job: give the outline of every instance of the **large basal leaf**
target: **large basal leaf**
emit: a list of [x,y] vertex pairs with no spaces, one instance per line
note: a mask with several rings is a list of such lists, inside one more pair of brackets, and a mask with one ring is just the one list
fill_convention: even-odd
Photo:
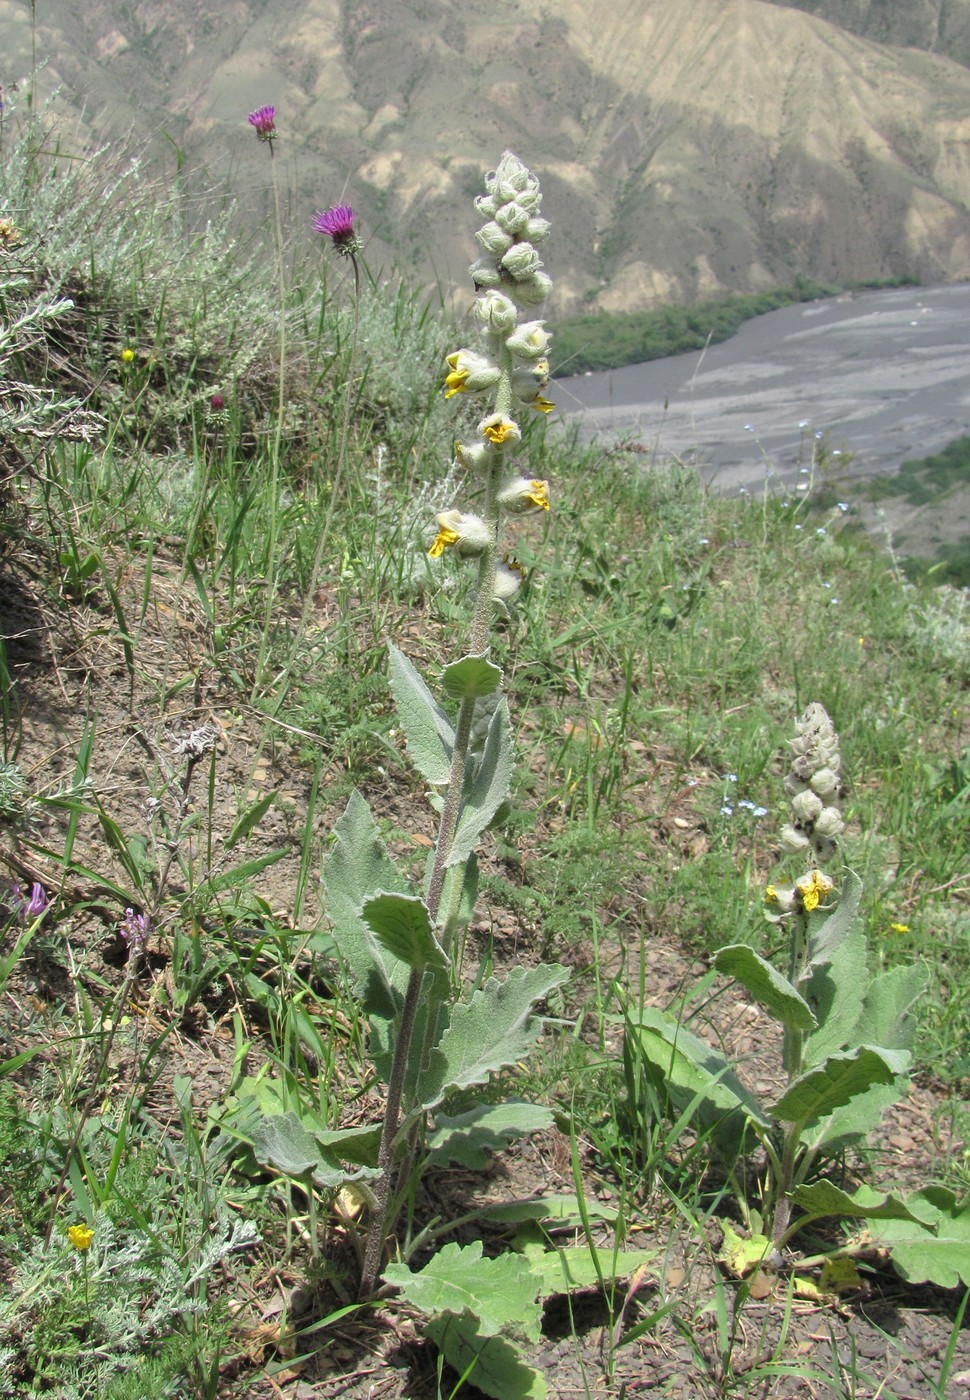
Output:
[[804,1032],[812,1030],[818,1025],[811,1009],[791,983],[768,962],[746,944],[728,945],[718,951],[714,961],[719,972],[738,981],[768,1013],[787,1027]]
[[436,1115],[435,1128],[427,1143],[430,1160],[439,1167],[452,1163],[474,1169],[485,1168],[490,1160],[487,1154],[501,1152],[511,1140],[551,1127],[555,1121],[552,1111],[545,1107],[518,1101],[510,1101],[499,1104],[479,1104],[457,1116]]
[[548,1390],[541,1373],[526,1364],[518,1345],[503,1336],[482,1337],[474,1331],[466,1319],[450,1316],[426,1323],[425,1332],[459,1376],[468,1376],[468,1382],[480,1392],[497,1400],[546,1400]]
[[673,1018],[653,1008],[645,1007],[627,1021],[627,1033],[636,1037],[639,1051],[658,1073],[663,1084],[681,1091],[677,1098],[678,1106],[683,1107],[687,1096],[697,1097],[699,1102],[708,1106],[707,1121],[715,1121],[727,1114],[740,1114],[765,1128],[771,1126],[761,1105],[743,1086],[724,1058]]
[[849,1103],[819,1119],[809,1122],[800,1135],[800,1143],[810,1151],[831,1158],[837,1156],[847,1148],[865,1141],[871,1131],[878,1126],[887,1110],[897,1103],[906,1091],[908,1080],[902,1076],[894,1079],[891,1083],[874,1085],[864,1093],[855,1096]]
[[[381,1174],[376,1168],[359,1167],[354,1172],[344,1167],[336,1150],[322,1147],[314,1135],[307,1131],[295,1112],[289,1111],[281,1115],[262,1117],[253,1135],[253,1151],[257,1161],[263,1166],[271,1166],[285,1175],[298,1179],[310,1177],[318,1187],[338,1189],[346,1184],[363,1181]],[[340,1135],[336,1134],[335,1147],[339,1146]]]
[[534,969],[514,968],[504,982],[492,977],[465,1003],[458,1003],[452,1008],[451,1021],[432,1055],[429,1071],[421,1080],[421,1098],[426,1109],[436,1106],[450,1089],[459,1089],[486,1082],[491,1073],[515,1063],[526,1055],[541,1030],[541,1020],[533,1014],[535,1003],[569,979],[570,971],[566,967],[541,965]]
[[454,729],[448,716],[436,702],[425,682],[408,658],[394,646],[389,644],[389,676],[391,690],[408,746],[408,756],[429,783],[441,786],[449,781],[454,738]]
[[512,732],[507,703],[503,697],[492,715],[483,752],[479,761],[470,764],[466,777],[456,830],[446,864],[452,866],[466,861],[474,850],[482,833],[490,824],[508,795],[514,764]]
[[875,1084],[889,1084],[901,1071],[900,1052],[861,1046],[852,1051],[830,1057],[822,1064],[796,1079],[777,1102],[767,1110],[778,1121],[802,1124],[823,1117],[846,1104]]
[[880,1193],[865,1185],[850,1195],[828,1180],[794,1188],[791,1193],[792,1200],[812,1219],[828,1217],[860,1218],[872,1221],[894,1220],[919,1223],[919,1217],[913,1213],[909,1203],[889,1193]]
[[625,1279],[654,1265],[659,1254],[659,1250],[618,1250],[580,1246],[569,1246],[550,1249],[541,1242],[537,1241],[525,1245],[522,1252],[540,1286],[540,1294],[544,1298],[580,1289],[598,1288],[601,1280],[608,1286],[618,1280]]
[[915,1215],[928,1221],[925,1228],[903,1221],[888,1221],[869,1227],[874,1243],[890,1250],[894,1265],[903,1277],[913,1283],[930,1282],[944,1288],[970,1287],[970,1197],[960,1203],[952,1191],[942,1187],[929,1187],[908,1197],[906,1203]]
[[468,656],[447,666],[443,673],[442,682],[445,692],[454,700],[474,699],[491,694],[500,688],[502,680],[502,670],[483,656]]
[[493,1258],[483,1257],[481,1240],[463,1246],[453,1243],[444,1246],[420,1271],[414,1272],[403,1264],[389,1265],[383,1279],[399,1288],[406,1301],[428,1317],[468,1315],[475,1319],[477,1332],[484,1337],[506,1332],[536,1343],[539,1339],[541,1310],[538,1298],[539,1286],[526,1261],[516,1254],[506,1253]]
[[809,921],[808,950],[809,963],[813,966],[819,966],[830,962],[836,950],[848,935],[857,914],[862,892],[862,883],[853,872],[847,872],[836,908],[830,912],[815,911]]
[[397,1014],[410,973],[408,965],[381,947],[359,913],[366,899],[378,891],[406,892],[406,884],[389,857],[367,803],[355,790],[334,829],[335,844],[323,863],[322,880],[325,892],[327,913],[333,925],[333,935],[340,959],[347,967],[366,1011],[390,1019]]
[[434,974],[434,990],[439,997],[446,997],[450,990],[450,965],[447,956],[435,937],[428,908],[418,896],[392,892],[380,891],[363,902],[361,916],[380,946],[414,971],[427,970]]

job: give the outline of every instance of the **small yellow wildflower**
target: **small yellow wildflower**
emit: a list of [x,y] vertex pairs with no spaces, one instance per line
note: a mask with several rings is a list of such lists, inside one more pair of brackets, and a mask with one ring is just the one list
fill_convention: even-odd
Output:
[[553,402],[539,394],[529,405],[534,410],[544,413],[548,413],[553,410],[555,406]]
[[132,363],[135,357],[135,351],[130,347],[124,347],[120,353],[120,358],[123,364],[127,365]]
[[445,398],[447,399],[466,390],[470,371],[466,367],[458,368],[458,353],[447,357],[448,363],[452,367],[445,380]]
[[12,222],[6,219],[0,219],[0,249],[6,250],[18,247],[23,241],[20,232]]
[[801,895],[804,908],[807,913],[811,913],[818,905],[822,897],[830,893],[834,887],[832,881],[820,871],[815,870],[795,883]]
[[490,420],[482,426],[483,436],[496,446],[501,446],[508,441],[517,440],[521,435],[516,424],[510,420],[499,418],[495,420]]
[[71,1244],[78,1250],[82,1252],[87,1251],[93,1240],[95,1231],[85,1224],[77,1224],[69,1227],[67,1233]]
[[766,903],[775,903],[779,902],[778,892],[774,886],[769,884],[766,888],[764,897]]
[[447,526],[440,526],[436,537],[428,552],[431,558],[440,558],[446,548],[454,546],[460,537],[459,532]]
[[890,926],[891,931],[897,934],[902,935],[910,932],[910,926],[904,923],[893,922]]

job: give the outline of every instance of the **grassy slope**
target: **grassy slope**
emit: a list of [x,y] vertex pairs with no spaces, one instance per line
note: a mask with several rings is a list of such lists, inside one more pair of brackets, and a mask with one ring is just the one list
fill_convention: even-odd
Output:
[[[283,337],[269,241],[244,267],[215,228],[204,241],[184,237],[177,197],[134,180],[120,155],[55,175],[29,136],[4,152],[0,207],[22,234],[1,258],[2,362],[4,429],[1,535],[4,600],[0,862],[21,882],[36,873],[56,899],[34,939],[1,972],[18,1011],[3,1026],[0,1126],[5,1195],[1,1226],[13,1304],[1,1317],[6,1394],[45,1380],[102,1385],[101,1395],[153,1395],[181,1375],[193,1394],[213,1394],[220,1363],[241,1345],[225,1301],[243,1286],[246,1219],[260,1226],[263,1266],[303,1268],[304,1209],[285,1184],[212,1129],[199,1093],[201,1048],[225,1057],[212,1114],[258,1065],[330,1121],[371,1108],[356,1008],[335,968],[314,877],[334,819],[354,782],[372,794],[392,845],[421,865],[428,821],[420,784],[407,769],[385,692],[385,639],[394,638],[432,678],[465,621],[467,582],[455,566],[426,560],[434,513],[456,493],[447,473],[457,420],[439,392],[447,329],[394,280],[363,287],[359,358],[351,363],[350,281],[317,250],[297,250],[308,271],[290,284]],[[691,471],[557,440],[534,428],[529,466],[554,484],[555,509],[516,541],[529,579],[520,615],[500,643],[521,750],[516,813],[485,859],[479,937],[500,966],[504,939],[578,966],[564,1014],[586,1028],[531,1074],[534,1092],[555,1098],[567,1056],[578,1092],[559,1107],[579,1140],[623,1087],[610,1019],[617,988],[642,988],[654,946],[707,950],[737,938],[763,942],[760,889],[776,870],[784,744],[794,714],[813,698],[828,706],[842,734],[849,822],[846,858],[866,878],[865,913],[878,959],[925,959],[933,982],[921,1012],[920,1066],[945,1084],[939,1115],[959,1120],[970,1020],[967,898],[970,717],[966,596],[914,586],[818,499],[710,500]],[[57,1225],[97,1212],[101,1235],[142,1272],[99,1274],[97,1321],[86,1312],[87,1275],[45,1254],[40,1242],[54,1208]],[[126,907],[151,911],[156,933],[112,1055],[101,1056],[128,965],[117,931]],[[175,740],[207,721],[220,733],[182,806]],[[59,1166],[79,1112],[93,1105],[82,1160],[54,1201]],[[192,1286],[209,1312],[179,1313],[198,1252],[214,1240],[213,1261]],[[144,820],[146,793],[161,801],[173,844]],[[968,1184],[960,1154],[932,1165],[955,1186]],[[699,1199],[703,1179],[688,1163],[677,1186],[682,1199]],[[325,1214],[335,1251],[346,1232]],[[340,427],[349,401],[350,439],[341,450]]]

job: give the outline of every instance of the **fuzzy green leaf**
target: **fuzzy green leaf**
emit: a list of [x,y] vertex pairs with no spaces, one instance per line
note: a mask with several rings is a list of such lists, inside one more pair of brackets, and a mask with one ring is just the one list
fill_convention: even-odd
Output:
[[457,1374],[468,1377],[478,1391],[497,1400],[545,1400],[548,1393],[543,1376],[524,1362],[520,1348],[505,1336],[480,1337],[466,1319],[449,1316],[428,1322],[424,1330]]
[[427,1316],[434,1317],[451,1314],[457,1317],[467,1315],[476,1319],[476,1331],[485,1337],[507,1332],[538,1342],[540,1325],[539,1285],[526,1262],[518,1255],[504,1254],[494,1258],[483,1257],[481,1240],[464,1246],[452,1243],[440,1249],[420,1271],[413,1272],[404,1264],[389,1265],[384,1274],[385,1280],[399,1288],[405,1300]]
[[899,1052],[861,1046],[847,1053],[830,1056],[825,1062],[793,1081],[779,1100],[767,1110],[778,1121],[803,1124],[826,1115],[864,1093],[874,1084],[889,1084],[900,1071]]
[[660,1087],[672,1092],[678,1107],[683,1108],[689,1100],[696,1099],[702,1121],[709,1124],[721,1122],[728,1116],[739,1121],[735,1124],[740,1132],[745,1117],[767,1128],[770,1124],[761,1105],[743,1086],[724,1058],[683,1026],[673,1017],[646,1006],[627,1022],[628,1034],[636,1038],[636,1049],[656,1072]]
[[448,995],[450,983],[448,958],[435,937],[428,908],[418,896],[380,891],[363,902],[361,914],[365,923],[371,930],[380,946],[413,970],[427,969],[435,975],[435,992],[441,997]]
[[541,1019],[534,1014],[534,1004],[569,979],[570,972],[566,967],[541,965],[532,969],[514,968],[504,982],[492,977],[466,1002],[453,1006],[450,1023],[432,1054],[429,1072],[421,1080],[421,1097],[424,1108],[432,1108],[440,1102],[448,1090],[465,1088],[487,1081],[491,1073],[515,1063],[525,1056],[541,1031]]
[[489,1160],[488,1153],[502,1151],[510,1140],[552,1127],[555,1117],[549,1108],[518,1101],[509,1101],[495,1105],[479,1104],[454,1118],[443,1114],[436,1115],[435,1130],[427,1143],[431,1162],[441,1166],[453,1163],[474,1169],[487,1167]]
[[411,972],[408,965],[380,947],[371,931],[361,918],[360,911],[365,900],[380,890],[406,893],[405,882],[390,859],[366,801],[354,790],[344,812],[335,825],[335,845],[323,863],[322,880],[325,892],[327,912],[333,926],[333,935],[339,958],[350,971],[355,990],[361,999],[366,1012],[392,1020],[398,1011]]
[[503,697],[492,715],[483,752],[479,761],[470,765],[462,795],[459,818],[447,862],[448,867],[462,863],[470,857],[482,833],[490,824],[508,795],[514,764],[514,749],[507,703]]
[[825,1180],[794,1188],[791,1194],[793,1201],[812,1219],[825,1217],[858,1218],[870,1220],[895,1220],[919,1223],[919,1218],[911,1209],[908,1203],[890,1193],[880,1193],[865,1185],[852,1194],[842,1190],[833,1183]]
[[318,1187],[338,1189],[347,1183],[381,1175],[376,1168],[362,1167],[353,1172],[344,1168],[335,1152],[322,1148],[316,1138],[306,1129],[298,1116],[292,1110],[280,1115],[266,1116],[261,1119],[253,1135],[253,1152],[260,1165],[270,1166],[287,1176],[300,1179],[309,1176]]
[[817,1023],[811,1009],[792,984],[768,962],[746,944],[728,945],[718,951],[714,960],[717,971],[738,981],[769,1014],[789,1028],[805,1032],[814,1029]]
[[881,1223],[869,1228],[875,1244],[889,1248],[894,1265],[903,1277],[913,1283],[930,1282],[944,1288],[970,1287],[970,1197],[959,1203],[953,1192],[943,1187],[928,1187],[906,1198],[906,1205],[918,1216],[926,1220],[926,1227],[895,1220]]
[[608,1283],[629,1277],[639,1270],[651,1266],[657,1259],[659,1250],[634,1250],[624,1251],[583,1246],[572,1246],[549,1249],[543,1242],[535,1241],[524,1246],[523,1253],[540,1285],[540,1293],[543,1298],[576,1290],[599,1287],[601,1279]]
[[818,1029],[805,1038],[802,1064],[806,1069],[823,1063],[829,1056],[858,1047],[861,1040],[856,1030],[869,982],[866,939],[861,927],[855,926],[845,932],[837,946],[832,950],[831,961],[814,967],[809,979],[801,984],[800,991],[816,1016]]
[[389,644],[389,673],[391,690],[408,746],[408,756],[427,781],[436,785],[445,785],[449,779],[454,739],[454,729],[448,716],[437,703],[422,677],[407,657],[394,646]]
[[502,673],[500,668],[482,656],[467,656],[445,667],[442,678],[443,688],[450,697],[457,700],[474,699],[491,694],[500,688],[502,677]]

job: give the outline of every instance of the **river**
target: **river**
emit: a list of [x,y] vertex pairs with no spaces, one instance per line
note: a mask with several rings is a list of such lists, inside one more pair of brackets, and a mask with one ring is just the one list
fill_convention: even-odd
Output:
[[840,456],[845,478],[864,477],[895,471],[903,460],[930,455],[970,429],[970,283],[936,287],[898,289],[852,294],[783,308],[746,322],[730,340],[695,352],[612,370],[559,379],[552,387],[558,411],[568,422],[578,416],[582,433],[638,441],[663,456],[690,456],[719,491],[759,488],[771,470],[788,486],[796,487],[818,441]]

